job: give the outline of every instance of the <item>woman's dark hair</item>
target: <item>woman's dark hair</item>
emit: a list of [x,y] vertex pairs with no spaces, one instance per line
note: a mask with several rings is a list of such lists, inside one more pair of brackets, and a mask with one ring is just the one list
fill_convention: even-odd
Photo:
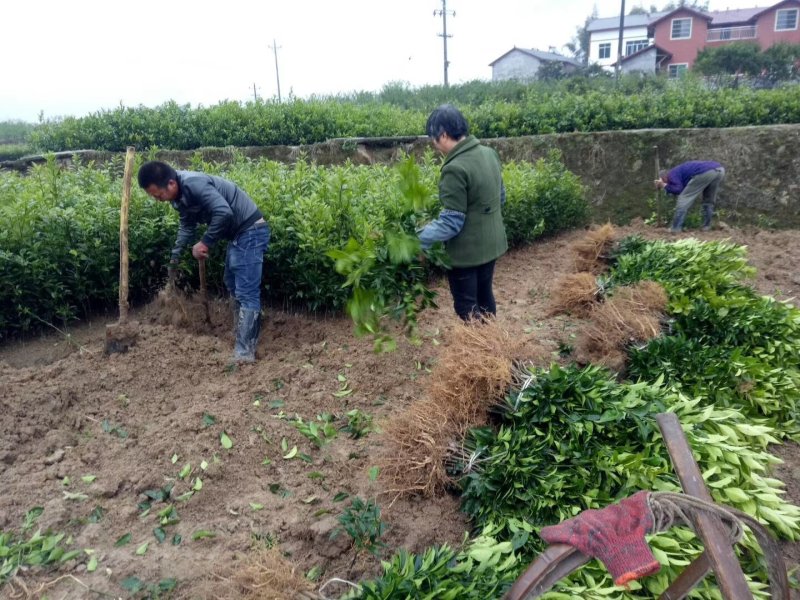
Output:
[[443,133],[447,133],[449,137],[457,140],[469,134],[469,127],[465,118],[459,110],[450,104],[444,104],[435,109],[430,115],[426,124],[426,134],[433,139],[438,139]]
[[148,189],[152,184],[159,188],[166,188],[170,180],[177,180],[177,174],[175,169],[166,163],[159,161],[152,161],[144,163],[140,168],[137,177],[139,186],[143,189]]

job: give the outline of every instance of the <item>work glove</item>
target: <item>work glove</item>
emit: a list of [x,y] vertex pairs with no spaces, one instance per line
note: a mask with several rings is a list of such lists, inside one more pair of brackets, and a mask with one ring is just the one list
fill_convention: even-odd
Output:
[[570,545],[586,555],[601,560],[612,576],[616,585],[624,585],[631,581],[658,572],[660,565],[652,553],[644,536],[652,531],[654,520],[648,501],[649,492],[641,491],[617,503],[598,510],[591,509],[584,511],[575,517],[556,525],[542,528],[540,536],[549,543],[561,543]]

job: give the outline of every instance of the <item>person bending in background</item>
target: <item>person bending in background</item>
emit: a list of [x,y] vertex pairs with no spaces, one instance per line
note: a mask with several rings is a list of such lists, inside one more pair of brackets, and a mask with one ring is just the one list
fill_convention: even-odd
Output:
[[706,231],[710,230],[717,194],[725,175],[725,170],[719,163],[712,161],[690,161],[681,164],[668,171],[661,171],[658,178],[655,182],[657,189],[665,189],[668,193],[678,196],[675,212],[670,231],[677,234],[682,230],[685,218],[694,201],[702,194],[703,198],[702,207],[702,229]]
[[502,215],[502,206],[505,201],[505,191],[502,180],[500,158],[494,150],[484,146],[473,136],[469,135],[468,124],[462,113],[451,105],[442,105],[431,112],[426,125],[426,132],[436,150],[445,155],[439,182],[439,196],[442,208],[439,216],[419,231],[418,235],[423,249],[428,249],[436,242],[444,242],[452,267],[448,272],[448,279],[456,314],[465,321],[496,314],[496,305],[492,287],[495,261],[507,251],[508,246]]
[[180,222],[176,241],[171,254],[170,276],[174,277],[181,251],[195,239],[197,224],[208,224],[206,232],[192,247],[192,255],[198,260],[206,260],[211,247],[221,239],[229,240],[225,260],[224,283],[234,299],[235,342],[233,356],[233,362],[254,362],[260,327],[260,292],[264,254],[269,244],[270,229],[257,206],[243,190],[228,180],[198,172],[176,170],[165,162],[151,161],[142,165],[138,173],[138,185],[156,200],[168,202],[179,214]]

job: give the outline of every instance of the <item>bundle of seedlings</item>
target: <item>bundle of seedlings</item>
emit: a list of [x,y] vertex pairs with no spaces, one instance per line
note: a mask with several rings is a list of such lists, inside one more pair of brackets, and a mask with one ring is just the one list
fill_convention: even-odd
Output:
[[[521,384],[505,398],[498,428],[481,427],[469,432],[466,449],[471,459],[462,465],[462,507],[478,525],[491,522],[504,528],[496,534],[499,540],[511,540],[524,562],[533,559],[544,547],[537,535],[525,536],[523,532],[569,519],[582,510],[603,507],[640,490],[677,491],[681,490],[654,415],[666,411],[677,413],[714,501],[740,509],[761,521],[782,537],[795,540],[800,534],[800,509],[783,499],[783,483],[769,476],[769,466],[779,461],[769,454],[768,446],[775,441],[775,430],[734,410],[705,406],[656,382],[618,383],[607,370],[594,366],[583,368],[553,366],[547,370],[529,368]],[[591,563],[567,582],[560,583],[555,591],[586,599],[655,597],[683,570],[687,561],[701,550],[692,532],[674,529],[648,539],[657,550],[663,572],[641,581],[641,589],[627,593],[615,587],[601,565]],[[763,566],[759,561],[760,551],[747,540],[744,567],[751,577],[764,581]],[[714,583],[698,591],[698,598],[719,598]]]
[[628,348],[643,345],[661,333],[661,325],[668,302],[666,293],[660,285],[651,281],[643,281],[632,285],[616,288],[614,294],[604,302],[593,306],[589,314],[589,322],[579,334],[575,347],[575,359],[580,364],[597,364],[621,373],[625,366]]
[[616,231],[609,222],[597,228],[592,230],[582,239],[572,244],[572,249],[576,256],[575,261],[575,270],[579,272],[585,271],[596,274],[600,274],[608,269],[612,250],[616,239]]
[[382,427],[385,442],[384,451],[379,461],[386,492],[397,495],[416,494],[431,496],[444,492],[452,483],[447,471],[448,456],[460,443],[467,430],[486,423],[490,408],[500,402],[512,379],[512,365],[519,345],[493,318],[484,321],[465,324],[458,322],[452,329],[449,342],[444,348],[438,362],[431,375],[427,396],[414,402],[404,411],[388,420]]
[[549,316],[560,314],[568,314],[578,318],[587,317],[602,298],[602,288],[598,285],[597,278],[590,272],[580,272],[566,275],[557,280],[551,292],[550,299]]
[[[288,598],[300,600],[315,600],[323,597],[315,593],[313,584],[284,557],[278,546],[273,547],[252,551],[246,560],[244,566],[229,566],[218,572],[213,573],[192,590],[190,598],[204,597],[225,600],[282,600]],[[179,592],[177,598],[184,598]]]

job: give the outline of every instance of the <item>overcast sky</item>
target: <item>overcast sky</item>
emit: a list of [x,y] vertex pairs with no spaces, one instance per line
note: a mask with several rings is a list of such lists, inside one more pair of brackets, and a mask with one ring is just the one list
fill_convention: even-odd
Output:
[[[142,0],[130,3],[108,0],[5,0],[1,9],[2,25],[0,31],[0,121],[10,119],[36,121],[41,110],[46,118],[82,114],[118,106],[155,106],[171,99],[181,103],[212,105],[226,99],[245,101],[254,97],[273,98],[277,96],[275,57],[270,46],[276,41],[281,94],[284,100],[291,92],[297,97],[360,90],[376,91],[389,81],[407,81],[412,87],[443,82],[442,19],[432,13],[442,8],[441,0]],[[618,15],[621,0],[447,0],[447,8],[456,12],[447,21],[450,84],[491,77],[490,63],[513,47],[561,50],[596,5],[600,18]],[[710,10],[772,5],[778,0],[710,0]],[[633,6],[650,6],[651,1],[626,0],[626,12]]]

